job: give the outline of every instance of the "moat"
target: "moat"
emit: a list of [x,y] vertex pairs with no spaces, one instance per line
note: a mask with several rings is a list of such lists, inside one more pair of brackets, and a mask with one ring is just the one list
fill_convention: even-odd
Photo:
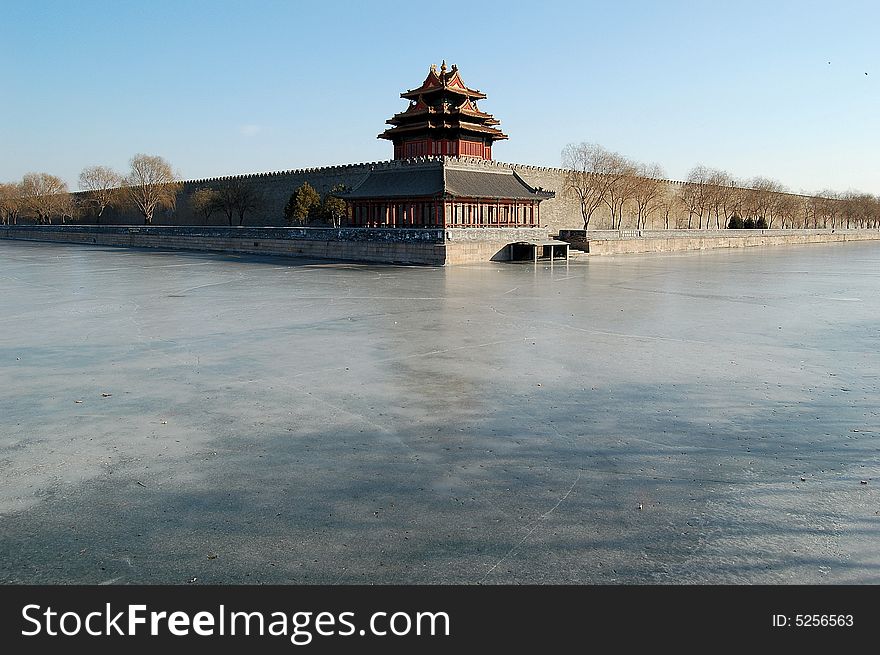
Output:
[[577,583],[880,583],[880,255],[877,242],[608,257],[562,263],[486,263],[440,268],[352,264],[5,241],[0,251],[0,583]]

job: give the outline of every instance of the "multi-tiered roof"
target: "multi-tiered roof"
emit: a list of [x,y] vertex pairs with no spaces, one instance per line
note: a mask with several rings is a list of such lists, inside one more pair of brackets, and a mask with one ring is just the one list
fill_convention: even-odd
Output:
[[496,126],[501,123],[491,115],[478,109],[477,102],[487,97],[483,92],[466,87],[455,64],[448,71],[444,60],[438,72],[436,65],[431,65],[429,73],[420,87],[401,93],[401,97],[410,101],[409,107],[386,121],[391,127],[378,136],[392,141],[395,147],[394,158],[401,159],[418,156],[435,155],[468,156],[490,159],[493,142],[509,138]]

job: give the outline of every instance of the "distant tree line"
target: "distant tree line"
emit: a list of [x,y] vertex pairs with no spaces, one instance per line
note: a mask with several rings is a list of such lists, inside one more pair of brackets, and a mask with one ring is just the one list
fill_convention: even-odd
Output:
[[39,224],[64,223],[90,215],[99,224],[108,207],[136,210],[147,225],[151,224],[158,209],[174,209],[181,184],[178,176],[163,157],[137,154],[130,161],[130,172],[122,176],[104,165],[84,168],[79,177],[80,194],[71,194],[66,183],[58,177],[44,172],[25,174],[20,182],[0,184],[0,220],[4,224],[15,224],[22,220]]
[[[760,177],[741,181],[724,171],[700,165],[693,168],[684,182],[669,182],[661,166],[634,161],[591,142],[567,145],[562,154],[565,171],[562,192],[577,199],[585,230],[602,217],[598,227],[650,229],[795,228],[880,228],[880,197],[858,191],[836,192],[828,189],[816,194],[793,194],[776,180]],[[63,179],[47,173],[28,173],[18,182],[0,184],[0,223],[13,224],[24,221],[42,224],[88,221],[101,224],[109,207],[121,212],[134,211],[150,226],[158,211],[175,212],[183,184],[169,163],[160,156],[137,154],[130,161],[130,171],[124,176],[103,165],[84,168],[79,177],[80,193],[72,194]],[[267,203],[257,187],[245,178],[229,178],[201,186],[190,192],[185,201],[193,215],[208,223],[214,215],[222,216],[228,225],[244,225],[247,216],[263,209]],[[283,210],[287,225],[342,225],[347,216],[347,206],[339,196],[348,189],[339,184],[322,195],[307,182],[292,192]]]
[[740,181],[727,172],[700,165],[693,168],[684,183],[669,183],[659,165],[636,162],[593,142],[567,145],[562,154],[563,165],[566,169],[563,192],[578,199],[585,231],[599,209],[606,209],[610,218],[610,229],[634,228],[646,230],[649,219],[653,228],[659,222],[665,229],[832,228],[880,228],[880,197],[858,191],[836,192],[828,189],[813,195],[792,193],[776,180],[760,177]]
[[[183,184],[169,163],[161,157],[139,154],[130,160],[131,171],[123,176],[107,166],[95,166],[84,168],[79,177],[79,193],[71,193],[66,183],[58,177],[47,173],[27,173],[20,182],[0,184],[0,224],[15,224],[22,222],[42,224],[62,224],[73,221],[103,223],[109,207],[121,212],[138,212],[146,225],[151,225],[158,211],[175,211]],[[184,199],[193,215],[208,224],[214,215],[221,216],[229,226],[243,225],[248,215],[265,208],[265,198],[255,185],[245,178],[228,178],[194,188]],[[336,185],[322,196],[307,182],[292,193],[284,209],[284,218],[289,225],[328,225],[339,228],[347,216],[347,205],[338,195],[348,190],[343,184]]]

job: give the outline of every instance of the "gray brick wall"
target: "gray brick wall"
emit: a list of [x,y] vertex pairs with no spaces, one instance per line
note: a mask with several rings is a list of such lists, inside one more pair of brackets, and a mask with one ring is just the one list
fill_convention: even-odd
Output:
[[[184,181],[174,212],[160,210],[154,218],[154,223],[161,225],[206,225],[204,217],[191,211],[189,201],[191,194],[198,188],[218,188],[222,183],[233,180],[245,181],[261,195],[263,202],[259,210],[245,215],[245,226],[285,226],[283,210],[291,194],[305,182],[311,184],[322,195],[338,184],[343,184],[350,188],[358,184],[366,177],[372,164],[363,163],[321,168],[250,174]],[[142,224],[142,218],[133,210],[120,211],[109,208],[102,219],[103,224]],[[208,225],[227,225],[226,215],[215,212],[208,221]]]
[[[284,226],[283,209],[291,194],[306,181],[322,195],[338,184],[353,188],[365,179],[372,167],[397,167],[417,164],[419,160],[408,161],[385,161],[264,173],[258,173],[185,181],[175,211],[161,211],[153,218],[156,225],[206,225],[205,218],[191,211],[189,201],[191,194],[198,188],[216,188],[224,182],[231,180],[244,181],[253,186],[264,199],[261,209],[246,215],[245,226]],[[557,197],[541,202],[541,224],[554,234],[561,229],[581,229],[583,223],[577,199],[563,191],[565,169],[466,158],[456,159],[456,164],[477,168],[511,168],[530,185],[555,192]],[[142,224],[142,218],[133,210],[119,211],[109,207],[101,222],[108,224]],[[610,229],[610,215],[606,207],[602,207],[593,215],[591,229]],[[227,225],[225,215],[214,213],[206,223],[212,225]],[[661,219],[655,216],[654,228],[662,228]],[[679,183],[669,182],[668,189],[671,194]]]

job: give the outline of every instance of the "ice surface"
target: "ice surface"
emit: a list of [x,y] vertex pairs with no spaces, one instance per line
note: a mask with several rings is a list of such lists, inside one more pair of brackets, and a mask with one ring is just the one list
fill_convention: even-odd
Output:
[[880,245],[869,243],[609,257],[569,263],[492,263],[441,268],[362,265],[0,241],[0,582],[53,583],[276,583],[880,583],[880,393]]

